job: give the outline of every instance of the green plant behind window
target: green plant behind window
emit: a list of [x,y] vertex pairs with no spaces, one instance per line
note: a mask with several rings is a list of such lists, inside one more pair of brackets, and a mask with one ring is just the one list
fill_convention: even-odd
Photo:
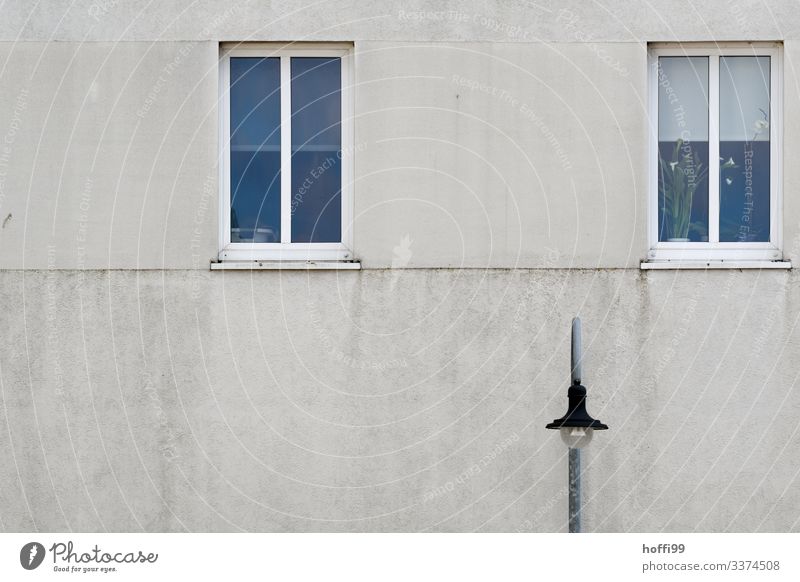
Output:
[[[659,196],[662,206],[662,222],[661,229],[667,240],[672,239],[688,239],[690,230],[695,230],[701,235],[708,233],[704,224],[697,222],[691,222],[691,216],[694,194],[708,177],[708,166],[700,161],[699,155],[689,142],[678,138],[673,149],[671,160],[667,161],[659,153]],[[720,170],[736,167],[732,158],[720,165]]]

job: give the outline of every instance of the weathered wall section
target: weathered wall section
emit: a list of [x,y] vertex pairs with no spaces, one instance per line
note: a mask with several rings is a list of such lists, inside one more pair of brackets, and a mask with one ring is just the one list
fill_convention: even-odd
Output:
[[565,447],[544,425],[564,412],[570,317],[579,311],[585,318],[590,411],[613,427],[597,436],[586,457],[586,528],[604,531],[649,530],[785,530],[797,528],[796,446],[800,399],[793,387],[798,374],[797,277],[786,273],[639,273],[635,271],[370,270],[359,273],[6,272],[0,298],[9,309],[1,338],[2,402],[0,454],[4,460],[0,492],[3,526],[8,529],[149,530],[559,530],[565,514]]

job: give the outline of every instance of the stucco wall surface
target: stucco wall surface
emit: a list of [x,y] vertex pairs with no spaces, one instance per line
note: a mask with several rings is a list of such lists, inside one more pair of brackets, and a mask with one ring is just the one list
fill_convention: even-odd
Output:
[[699,3],[686,0],[669,0],[655,3],[632,0],[605,0],[601,2],[540,0],[438,0],[434,2],[423,0],[358,0],[302,2],[295,0],[246,0],[234,3],[224,0],[198,0],[189,3],[112,0],[60,0],[34,3],[23,0],[12,0],[3,5],[6,16],[0,24],[0,37],[4,40],[57,40],[78,41],[105,40],[146,41],[206,39],[237,40],[376,40],[525,42],[530,41],[598,41],[625,42],[675,40],[687,41],[796,39],[800,34],[800,16],[792,0],[719,0]]
[[577,312],[584,317],[589,411],[612,427],[597,436],[585,456],[585,528],[590,531],[796,531],[800,522],[796,457],[798,434],[798,283],[793,273],[641,273],[634,271],[370,270],[359,273],[60,272],[48,271],[5,272],[0,280],[0,299],[6,307],[0,342],[0,517],[5,530],[290,531],[557,531],[566,528],[566,447],[544,425],[564,412],[568,373],[568,321]]
[[[648,116],[645,48],[635,43],[432,43],[358,42],[355,47],[355,170],[354,255],[366,267],[636,268],[646,256]],[[218,252],[218,43],[208,42],[0,43],[1,78],[8,88],[0,94],[0,130],[4,146],[0,166],[0,268],[62,268],[167,269],[206,268]],[[800,260],[792,241],[800,234],[800,207],[792,194],[800,181],[798,165],[790,163],[798,147],[798,101],[787,97],[784,106],[783,230],[785,258]],[[798,89],[794,69],[796,43],[784,43],[786,96]],[[408,240],[399,264],[396,248]]]

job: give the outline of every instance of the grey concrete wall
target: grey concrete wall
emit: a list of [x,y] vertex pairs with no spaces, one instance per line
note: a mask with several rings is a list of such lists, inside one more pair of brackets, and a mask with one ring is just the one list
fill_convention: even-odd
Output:
[[575,313],[585,314],[589,410],[612,427],[596,436],[585,457],[586,529],[601,531],[797,531],[799,522],[796,451],[800,444],[797,348],[798,281],[793,273],[588,271],[368,270],[360,273],[21,272],[3,274],[0,301],[13,308],[0,336],[2,414],[0,418],[0,517],[6,530],[222,530],[337,531],[429,530],[556,531],[566,527],[566,447],[543,425],[564,413],[568,366],[568,320]]
[[[566,529],[566,449],[544,425],[565,412],[569,319],[579,312],[585,320],[590,411],[612,426],[586,452],[586,528],[599,531],[783,531],[800,529],[796,463],[798,280],[793,271],[639,272],[646,250],[647,167],[646,42],[660,40],[784,40],[784,256],[800,262],[800,207],[796,199],[800,118],[796,72],[800,15],[791,2],[658,3],[441,2],[237,3],[88,2],[5,3],[0,10],[0,469],[0,528],[5,530],[554,531]],[[356,88],[355,252],[362,272],[210,272],[207,266],[218,250],[217,45],[220,41],[354,41]]]
[[506,2],[481,0],[406,0],[348,0],[336,2],[305,2],[294,0],[246,0],[233,4],[224,0],[199,0],[189,3],[150,2],[125,0],[55,0],[44,4],[13,0],[6,3],[6,17],[0,25],[0,40],[130,41],[193,40],[356,40],[471,41],[504,42],[584,40],[619,42],[797,39],[800,34],[800,16],[791,0],[718,0],[703,3],[675,0],[647,4],[631,0],[611,0],[589,4],[581,0],[511,0]]
[[[407,236],[414,242],[404,267],[636,267],[645,254],[647,138],[645,51],[637,44],[592,44],[622,69],[599,65],[595,53],[580,44],[422,44],[367,42],[356,45],[355,191],[354,254],[367,267],[391,267],[397,243]],[[205,268],[217,255],[218,224],[217,42],[0,43],[0,59],[11,90],[3,92],[0,127],[12,131],[2,189],[4,217],[12,215],[0,233],[0,266],[7,268],[48,268],[48,245],[55,245],[58,268]],[[553,266],[554,251],[562,258]]]
[[[48,268],[48,246],[55,247],[54,263],[60,268],[206,268],[217,250],[217,110],[216,43],[30,43],[0,43],[0,59],[5,90],[0,93],[0,128],[7,151],[0,199],[5,227],[0,230],[0,264],[4,268]],[[202,229],[200,237],[194,233],[197,222]],[[201,264],[192,255],[202,255]],[[203,212],[207,206],[214,215]]]
[[[402,267],[635,268],[646,255],[648,125],[645,46],[640,43],[422,43],[365,41],[356,43],[355,195],[354,254],[368,268],[396,267],[395,248],[407,236],[414,244]],[[0,78],[8,83],[0,98],[0,127],[6,143],[0,189],[4,227],[0,231],[0,268],[48,268],[47,245],[55,245],[58,268],[205,268],[218,252],[217,42],[210,41],[177,42],[0,42]],[[790,194],[800,177],[794,158],[800,107],[792,96],[798,87],[794,66],[797,43],[785,42],[785,150],[783,231],[787,243],[800,233],[800,208]],[[787,244],[786,258],[800,260]]]

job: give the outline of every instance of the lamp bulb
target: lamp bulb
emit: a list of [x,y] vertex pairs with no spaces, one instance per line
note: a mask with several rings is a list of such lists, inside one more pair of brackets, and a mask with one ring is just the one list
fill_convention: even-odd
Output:
[[563,442],[570,448],[579,449],[585,447],[591,442],[593,434],[593,428],[575,427],[561,427],[559,430]]

